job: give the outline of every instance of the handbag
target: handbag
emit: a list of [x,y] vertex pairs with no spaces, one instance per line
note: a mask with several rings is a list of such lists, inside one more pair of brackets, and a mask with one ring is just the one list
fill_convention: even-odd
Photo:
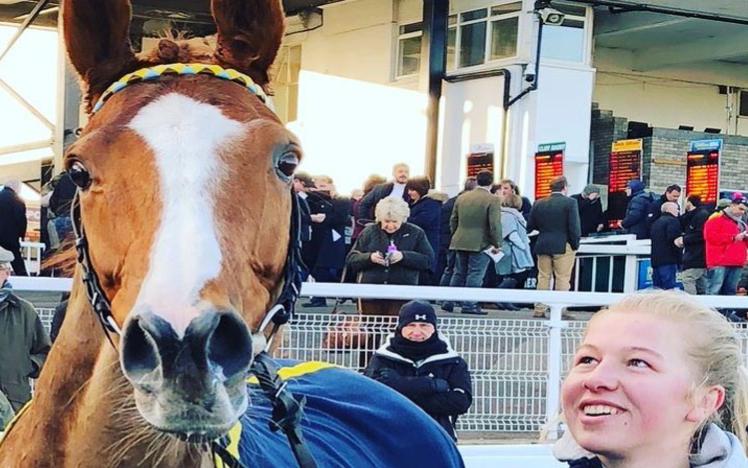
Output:
[[[323,349],[340,352],[365,348],[370,338],[370,333],[363,321],[361,313],[360,300],[357,309],[357,314],[344,316],[338,308],[341,302],[341,298],[336,298],[335,304],[331,313],[332,317],[323,337],[321,345]],[[347,268],[343,271],[341,283],[344,281]]]

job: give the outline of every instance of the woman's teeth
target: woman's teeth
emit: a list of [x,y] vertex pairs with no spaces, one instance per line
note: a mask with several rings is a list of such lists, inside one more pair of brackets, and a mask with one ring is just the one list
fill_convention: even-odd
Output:
[[583,408],[584,415],[594,416],[611,415],[616,415],[621,411],[617,408],[605,405],[588,405]]

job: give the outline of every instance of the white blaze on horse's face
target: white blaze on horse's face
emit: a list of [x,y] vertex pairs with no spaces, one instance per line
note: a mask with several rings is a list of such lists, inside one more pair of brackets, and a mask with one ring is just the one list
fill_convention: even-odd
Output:
[[216,107],[174,92],[161,97],[141,109],[128,126],[143,138],[153,152],[157,169],[162,203],[162,212],[150,255],[148,272],[143,282],[131,314],[146,310],[159,316],[169,323],[179,336],[183,336],[188,325],[200,312],[200,292],[207,282],[217,277],[221,270],[222,256],[218,236],[215,213],[215,193],[227,170],[218,154],[220,148],[239,138],[245,129],[241,123],[227,117]]

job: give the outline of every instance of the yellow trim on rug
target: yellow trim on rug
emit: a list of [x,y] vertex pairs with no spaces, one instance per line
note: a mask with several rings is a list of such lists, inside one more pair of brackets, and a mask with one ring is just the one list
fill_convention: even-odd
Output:
[[[325,362],[319,361],[308,361],[310,362],[305,362],[289,367],[283,367],[278,370],[278,374],[282,381],[314,373],[329,368],[340,368],[340,366]],[[247,379],[247,383],[255,385],[259,384],[258,379],[254,376],[252,376]]]

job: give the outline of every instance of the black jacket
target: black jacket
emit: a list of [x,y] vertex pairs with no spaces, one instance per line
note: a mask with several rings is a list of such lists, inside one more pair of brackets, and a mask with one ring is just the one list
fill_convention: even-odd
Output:
[[647,222],[647,217],[649,205],[652,200],[651,194],[643,190],[632,196],[628,203],[625,216],[621,224],[624,229],[629,233],[636,235],[637,239],[645,239],[649,238],[649,226]]
[[529,221],[529,219],[533,204],[532,203],[528,197],[522,196],[522,205],[521,212],[526,221]]
[[683,269],[700,268],[706,268],[705,249],[705,242],[703,234],[704,226],[710,215],[709,211],[703,207],[699,207],[684,214],[681,218],[681,225],[684,232],[683,240],[684,244],[684,249],[682,261]]
[[[374,214],[375,208],[378,202],[391,194],[394,186],[394,182],[385,182],[387,183],[380,184],[374,187],[361,201],[359,207],[359,218],[369,220],[374,220],[375,218]],[[407,202],[411,202],[406,189],[403,193],[403,199]]]
[[0,247],[13,251],[17,250],[20,246],[20,238],[25,237],[27,227],[26,208],[25,204],[15,191],[6,186],[4,189],[0,190]]
[[[380,228],[379,224],[368,225],[363,231],[347,256],[346,263],[356,274],[360,273],[359,283],[384,284],[418,285],[420,272],[428,270],[432,265],[434,258],[434,254],[422,229],[410,223],[403,223],[399,230],[390,236]],[[370,259],[371,254],[377,251],[385,255],[391,239],[395,245],[403,254],[403,258],[400,262],[393,264],[388,267],[373,263]]]
[[[342,269],[344,265],[346,249],[345,244],[345,228],[351,223],[351,200],[346,198],[332,198],[320,192],[313,192],[306,198],[312,215],[322,213],[326,215],[325,220],[321,223],[311,222],[312,233],[308,248],[317,254],[313,265],[306,265],[311,271],[313,268]],[[334,230],[337,235],[333,234]]]
[[440,229],[440,242],[439,251],[446,251],[448,250],[452,235],[450,225],[450,220],[458,195],[449,199],[443,203],[441,208]]
[[297,193],[296,195],[298,203],[300,219],[300,240],[303,242],[309,242],[311,239],[311,224],[312,226],[310,208],[305,198],[300,196]]
[[[431,416],[455,439],[454,425],[458,416],[467,412],[472,403],[472,386],[470,373],[466,363],[451,347],[446,339],[440,335],[441,340],[447,342],[447,353],[431,356],[421,361],[415,362],[387,349],[393,335],[390,335],[382,346],[376,351],[365,371],[365,375],[386,384],[411,400]],[[396,375],[383,376],[381,371],[386,368],[394,370]]]
[[660,196],[649,201],[647,208],[647,224],[650,230],[655,221],[660,218],[661,214],[661,208],[662,204],[668,201],[664,193]]
[[571,197],[577,201],[580,216],[581,236],[585,237],[591,234],[597,232],[597,226],[605,222],[603,214],[602,205],[599,198],[591,201],[580,194],[576,194]]
[[554,192],[549,196],[537,201],[531,211],[527,229],[529,233],[536,229],[540,232],[535,247],[535,255],[553,255],[565,253],[567,242],[574,251],[578,250],[580,241],[580,226],[579,211],[575,200],[560,193]]
[[63,217],[70,216],[70,207],[73,199],[76,193],[77,187],[73,182],[68,172],[64,171],[60,176],[57,181],[49,201],[49,207],[57,217]]
[[669,213],[662,213],[660,217],[655,221],[651,228],[651,263],[653,268],[666,265],[680,265],[682,256],[681,249],[674,244],[674,240],[682,234],[681,224],[677,218]]
[[408,222],[417,226],[424,230],[426,237],[434,252],[437,252],[440,246],[441,213],[442,203],[432,198],[427,195],[411,205]]

